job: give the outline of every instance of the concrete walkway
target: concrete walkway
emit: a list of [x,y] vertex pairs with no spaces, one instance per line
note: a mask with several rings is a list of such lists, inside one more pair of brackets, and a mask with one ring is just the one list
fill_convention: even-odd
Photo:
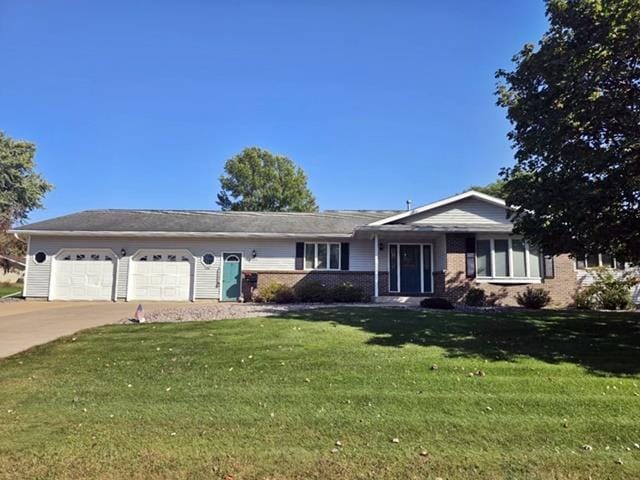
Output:
[[[49,342],[62,336],[70,335],[80,330],[97,326],[113,323],[117,323],[126,317],[133,316],[137,303],[115,302],[81,302],[11,301],[9,302],[0,302],[0,358],[9,356],[37,345]],[[152,313],[166,308],[174,309],[193,304],[177,302],[144,302],[145,313]]]

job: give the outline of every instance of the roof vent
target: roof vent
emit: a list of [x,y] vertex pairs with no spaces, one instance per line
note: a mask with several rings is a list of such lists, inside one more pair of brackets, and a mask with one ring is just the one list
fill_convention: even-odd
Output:
[[406,200],[406,208],[407,210],[411,210],[412,201],[410,200]]

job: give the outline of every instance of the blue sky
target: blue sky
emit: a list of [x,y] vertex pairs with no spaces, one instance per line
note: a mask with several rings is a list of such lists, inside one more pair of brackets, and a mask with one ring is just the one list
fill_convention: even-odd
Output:
[[0,129],[11,136],[36,142],[38,168],[57,188],[45,198],[45,209],[30,215],[36,220],[88,208],[146,208],[213,209],[225,160],[246,146],[259,146],[286,155],[304,168],[321,209],[402,208],[409,197],[416,206],[495,179],[500,167],[511,164],[513,155],[505,135],[509,128],[504,112],[494,104],[495,70],[510,66],[510,59],[526,41],[536,42],[547,28],[542,0],[394,1],[113,1],[108,2],[0,0],[0,39],[3,75],[0,79]]

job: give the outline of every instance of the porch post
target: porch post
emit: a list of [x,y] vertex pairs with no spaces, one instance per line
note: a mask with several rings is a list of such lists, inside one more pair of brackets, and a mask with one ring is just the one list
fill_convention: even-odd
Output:
[[379,295],[379,241],[377,233],[374,237],[374,298],[377,298]]

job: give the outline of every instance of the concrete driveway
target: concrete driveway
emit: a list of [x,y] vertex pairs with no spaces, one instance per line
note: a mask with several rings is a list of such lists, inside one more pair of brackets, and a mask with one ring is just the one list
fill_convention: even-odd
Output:
[[[113,323],[117,323],[125,317],[133,316],[137,306],[136,302],[129,303],[123,302],[78,302],[16,301],[14,302],[0,302],[0,358],[12,355],[36,345],[46,343],[62,336],[70,335],[80,330],[97,326]],[[194,304],[175,302],[144,302],[145,313],[149,313],[162,309],[179,307]]]

